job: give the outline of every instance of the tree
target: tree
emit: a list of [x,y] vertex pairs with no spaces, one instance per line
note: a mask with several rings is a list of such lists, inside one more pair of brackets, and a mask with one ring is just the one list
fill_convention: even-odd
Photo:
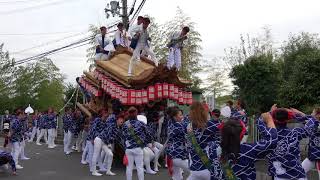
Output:
[[9,110],[12,111],[13,109],[13,107],[11,103],[10,104],[11,92],[12,92],[11,83],[13,81],[13,77],[12,75],[16,67],[12,66],[14,59],[11,59],[9,55],[9,52],[4,52],[3,48],[4,46],[4,44],[0,44],[0,114],[4,113],[5,110]]
[[280,86],[281,80],[280,69],[278,63],[273,61],[273,57],[265,55],[261,55],[257,56],[252,56],[247,59],[244,64],[236,65],[232,70],[229,77],[233,78],[233,84],[237,86],[238,98],[243,99],[246,105],[247,105],[249,114],[253,114],[268,111],[273,104],[277,102],[277,97]]
[[282,86],[280,92],[280,97],[281,103],[285,106],[287,106],[305,109],[309,109],[320,102],[320,92],[318,88],[320,85],[319,73],[320,71],[320,40],[317,34],[302,33],[300,34],[289,37],[289,41],[284,44],[282,48],[283,53],[282,56],[282,78],[283,76]]
[[12,87],[12,101],[15,107],[26,107],[29,103],[36,109],[45,110],[49,107],[53,107],[57,110],[62,107],[63,103],[63,92],[64,88],[63,83],[64,78],[58,69],[50,59],[46,58],[43,58],[34,63],[30,63],[24,66],[19,66],[14,73],[14,79],[11,85]]
[[263,30],[263,34],[258,36],[259,37],[252,37],[248,34],[245,35],[245,37],[242,33],[240,36],[240,45],[237,47],[232,47],[225,49],[225,56],[223,59],[229,66],[231,68],[237,65],[243,64],[249,57],[256,56],[264,55],[271,56],[275,56],[276,54],[276,49],[274,48],[272,36],[270,28],[266,26],[262,28]]

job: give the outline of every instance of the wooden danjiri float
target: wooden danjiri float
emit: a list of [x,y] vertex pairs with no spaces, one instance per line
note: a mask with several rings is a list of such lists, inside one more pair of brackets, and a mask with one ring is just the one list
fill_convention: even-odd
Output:
[[95,61],[95,68],[91,71],[85,71],[83,75],[77,80],[83,91],[84,91],[91,96],[83,104],[77,103],[77,105],[83,112],[89,116],[93,113],[97,113],[102,108],[107,108],[110,110],[112,105],[111,100],[120,102],[124,110],[130,106],[141,106],[153,103],[158,103],[175,102],[180,105],[188,105],[192,104],[192,93],[189,88],[191,84],[191,82],[177,76],[177,72],[173,70],[168,70],[165,65],[161,64],[157,67],[150,59],[141,56],[141,61],[136,62],[133,69],[133,75],[129,77],[128,74],[128,68],[130,59],[132,55],[132,51],[127,49],[117,49],[108,61]]

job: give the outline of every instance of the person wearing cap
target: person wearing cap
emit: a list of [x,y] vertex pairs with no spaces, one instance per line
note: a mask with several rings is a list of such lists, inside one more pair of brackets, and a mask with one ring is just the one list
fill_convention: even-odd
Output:
[[22,169],[23,167],[17,163],[19,163],[19,156],[21,152],[21,143],[23,140],[23,126],[22,122],[25,117],[23,112],[21,109],[17,109],[16,111],[16,115],[12,120],[9,134],[11,145],[12,143],[12,154],[15,165],[17,169]]
[[107,29],[105,26],[101,26],[100,29],[101,33],[95,36],[96,53],[95,60],[108,60],[110,53],[109,51],[105,50],[107,46],[113,46],[112,42],[110,40],[107,36]]
[[118,23],[117,28],[118,28],[115,34],[115,40],[114,38],[113,43],[115,47],[128,47],[127,42],[128,44],[128,38],[127,40],[126,32],[125,32],[123,23]]
[[14,160],[11,154],[7,152],[0,150],[0,167],[5,167],[5,169],[8,164],[11,166],[12,174],[15,175],[16,175],[16,165]]
[[102,149],[105,153],[106,159],[106,175],[114,176],[115,174],[111,170],[113,159],[112,145],[113,145],[116,140],[116,137],[121,133],[120,129],[124,121],[124,116],[122,115],[111,114],[106,121],[105,127],[103,131],[94,139],[94,146],[92,162],[93,170],[92,175],[95,176],[100,176],[103,174],[98,173],[96,169],[96,166],[99,155]]
[[179,32],[175,32],[170,36],[169,43],[167,46],[169,49],[169,54],[167,64],[168,69],[172,69],[174,66],[178,71],[181,67],[181,51],[183,47],[183,41],[187,39],[187,35],[190,30],[189,27],[186,26],[182,28],[183,29]]
[[150,19],[148,18],[144,18],[143,22],[142,31],[139,31],[138,34],[139,34],[138,39],[137,45],[133,52],[133,54],[130,60],[130,62],[128,70],[128,76],[132,76],[133,70],[133,66],[136,61],[140,59],[140,54],[142,50],[142,54],[144,54],[147,56],[149,55],[151,60],[153,61],[156,66],[158,66],[158,61],[155,56],[155,55],[151,49],[150,47],[150,43],[148,41],[152,40],[151,39],[149,35],[148,29],[147,29],[150,23]]
[[[267,156],[268,160],[268,171],[271,176],[276,180],[290,179],[301,180],[306,180],[306,174],[301,164],[300,156],[301,157],[299,146],[300,141],[304,138],[306,138],[318,127],[319,123],[313,116],[306,115],[303,113],[295,109],[278,108],[275,104],[271,110],[271,114],[273,119],[275,123],[278,134],[278,138],[277,147]],[[288,128],[287,124],[292,118],[302,123],[307,123],[303,126],[305,127]]]

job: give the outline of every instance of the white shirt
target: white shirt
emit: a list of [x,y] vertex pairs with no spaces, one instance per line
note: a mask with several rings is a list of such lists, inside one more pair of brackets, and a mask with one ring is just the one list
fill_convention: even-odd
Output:
[[143,30],[143,25],[142,22],[139,26],[138,24],[131,26],[131,27],[129,31],[130,36],[133,37],[136,35],[134,34],[141,33]]
[[111,44],[111,41],[107,35],[105,35],[104,42],[104,46],[102,47],[102,34],[98,34],[97,36],[96,34],[95,40],[95,44],[96,46],[100,45],[102,48],[103,48],[109,44],[110,42]]
[[117,30],[115,34],[115,38],[116,44],[117,45],[125,46],[125,38],[123,32],[122,32],[119,30]]
[[[178,32],[180,31],[178,31],[174,32],[172,35],[171,33],[170,40],[170,41],[176,39],[180,38],[181,32],[182,31]],[[181,41],[177,43],[172,47],[176,48],[180,48],[183,47],[183,41]]]

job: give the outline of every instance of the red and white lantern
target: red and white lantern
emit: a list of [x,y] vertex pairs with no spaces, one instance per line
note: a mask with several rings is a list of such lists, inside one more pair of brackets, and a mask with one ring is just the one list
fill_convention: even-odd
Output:
[[163,98],[168,98],[169,96],[169,84],[165,83],[163,83]]
[[179,97],[178,102],[179,104],[183,104],[184,100],[183,94],[183,90],[180,88],[178,92],[179,92]]
[[128,90],[128,104],[132,105],[136,104],[136,90]]
[[170,99],[174,99],[174,94],[175,96],[174,91],[175,90],[174,86],[175,88],[174,84],[169,84],[169,97]]
[[179,100],[179,87],[178,86],[174,86],[174,98],[173,99],[177,101]]
[[158,83],[155,85],[155,98],[160,99],[162,99],[163,95],[163,88],[162,84]]
[[141,105],[142,103],[142,90],[136,90],[136,103],[137,105]]
[[122,91],[121,98],[121,100],[122,104],[127,105],[128,103],[128,90],[123,88],[121,91]]
[[120,89],[121,87],[117,84],[115,85],[116,97],[118,99],[120,99],[121,95],[120,93]]
[[188,92],[184,91],[183,92],[183,96],[184,100],[183,98],[183,104],[188,104],[188,98],[189,100],[188,96]]
[[146,90],[142,90],[142,102],[143,104],[147,104],[148,102],[148,91]]
[[193,101],[192,92],[191,91],[187,92],[188,94],[188,105],[192,105]]
[[155,99],[155,87],[153,86],[149,86],[148,89],[148,100],[150,101],[154,101]]

